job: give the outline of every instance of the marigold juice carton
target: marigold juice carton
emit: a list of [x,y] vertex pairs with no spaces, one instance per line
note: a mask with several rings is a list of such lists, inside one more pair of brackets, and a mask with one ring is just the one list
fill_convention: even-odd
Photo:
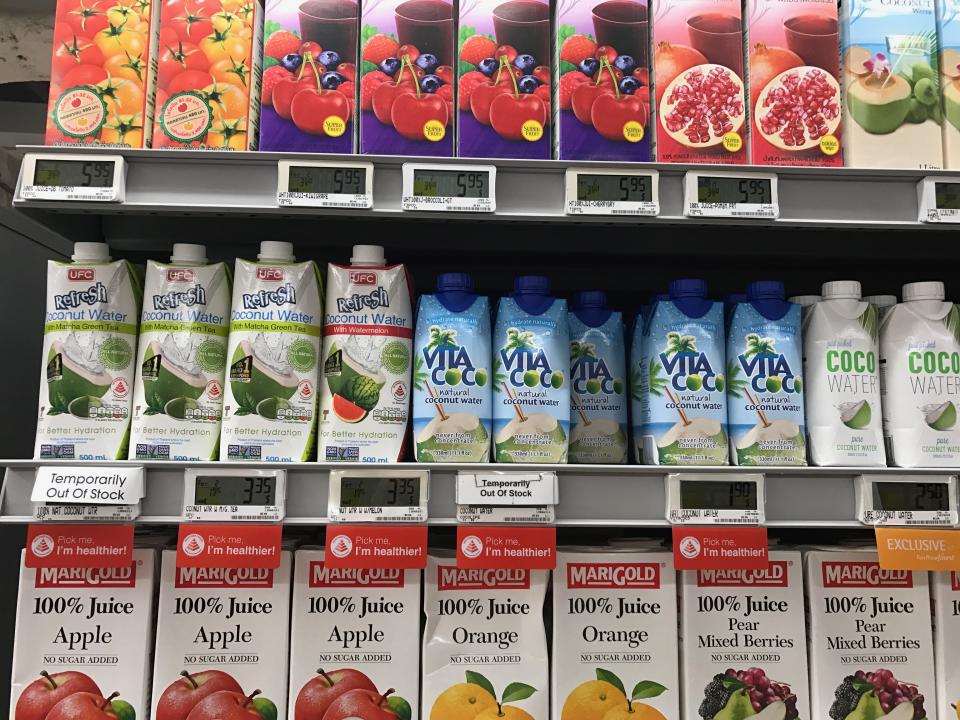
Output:
[[455,27],[454,6],[450,0],[388,0],[364,4],[362,8],[360,153],[450,157],[454,155],[456,119],[454,108]]
[[419,665],[417,655],[420,638],[420,570],[386,569],[345,569],[328,567],[324,561],[324,550],[300,549],[295,554],[291,641],[291,661],[288,717],[294,720],[321,720],[326,716],[336,718],[363,717],[376,707],[408,712],[407,717],[418,718]]
[[14,646],[10,709],[10,720],[69,720],[90,716],[137,719],[149,716],[150,656],[154,632],[155,550],[135,549],[129,566],[113,568],[26,568],[26,550],[22,551]]
[[279,568],[176,568],[177,551],[165,550],[162,554],[158,618],[156,623],[157,641],[154,663],[151,719],[156,720],[174,720],[237,717],[285,720],[286,715],[291,566],[293,560],[289,551],[281,551]]
[[542,611],[548,576],[548,571],[520,569],[463,569],[456,567],[455,558],[430,554],[426,570],[424,608],[427,620],[423,640],[422,669],[422,716],[431,720],[449,720],[468,712],[478,719],[505,717],[545,720],[549,717],[548,658]]
[[653,63],[657,118],[656,159],[660,162],[745,164],[748,158],[742,23],[740,2],[736,0],[653,0]]
[[843,140],[845,165],[852,167],[881,167],[935,169],[943,167],[942,131],[943,113],[939,83],[939,61],[934,0],[904,0],[897,2],[882,0],[857,0],[841,5],[841,65],[843,72],[844,109]]
[[263,33],[263,11],[260,1],[212,0],[185,3],[181,0],[155,0],[160,6],[160,47],[156,91],[156,117],[153,129],[153,148],[257,150],[261,92],[261,68]]
[[37,432],[34,454],[35,458],[61,458],[83,460],[113,460],[126,458],[135,367],[134,362],[143,277],[126,260],[111,261],[109,246],[102,243],[76,243],[71,262],[49,261]]
[[606,549],[592,551],[563,551],[558,553],[557,567],[553,574],[552,704],[554,717],[564,720],[580,720],[586,717],[621,717],[636,713],[678,720],[681,694],[678,665],[677,608],[676,574],[671,553]]
[[760,570],[704,570],[682,572],[682,671],[684,682],[684,717],[708,720],[755,716],[761,720],[793,720],[811,717],[808,684],[807,650],[801,553],[789,551],[771,551],[767,568]]
[[647,0],[576,0],[556,5],[556,23],[560,56],[556,68],[559,99],[558,157],[562,159],[650,161],[653,131],[650,85],[650,29]]
[[948,718],[960,702],[960,650],[956,642],[960,628],[960,572],[938,572],[931,574],[932,589],[935,609],[935,656],[937,683],[937,709]]
[[359,4],[354,0],[276,0],[266,4],[260,119],[259,150],[347,154],[355,151],[357,134],[356,109],[357,96],[356,75],[359,21]]
[[478,0],[459,4],[458,137],[457,155],[463,157],[545,159],[552,158],[555,115],[551,110],[554,52],[550,3],[542,0]]
[[811,701],[813,717],[839,720],[888,717],[892,720],[935,720],[942,711],[934,701],[934,657],[928,573],[881,569],[874,551],[817,551],[807,552],[804,557],[809,618],[809,649],[811,661]]
[[45,141],[49,145],[98,145],[139,148],[150,147],[154,117],[155,79],[159,52],[160,0],[119,3],[97,1],[57,0]]

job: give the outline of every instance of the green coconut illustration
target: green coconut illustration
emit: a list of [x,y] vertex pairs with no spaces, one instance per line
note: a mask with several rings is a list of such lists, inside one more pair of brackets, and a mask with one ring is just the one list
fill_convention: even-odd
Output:
[[[164,408],[175,398],[188,398],[194,401],[201,396],[205,389],[207,382],[205,376],[197,369],[192,371],[189,367],[191,363],[181,356],[175,357],[173,351],[164,356],[161,343],[155,340],[149,343],[144,353],[142,372],[145,399],[149,408],[148,413],[165,412]],[[172,415],[182,419],[183,415]]]
[[[260,402],[269,398],[278,398],[286,400],[293,396],[299,381],[286,362],[278,357],[271,358],[269,364],[266,359],[258,356],[254,349],[257,340],[252,343],[243,339],[238,345],[231,360],[230,379],[232,392],[240,407],[247,414],[255,412]],[[257,350],[270,351],[265,345]]]
[[854,402],[849,402],[843,403],[838,407],[840,414],[841,421],[849,428],[857,430],[865,428],[870,424],[872,417],[872,410],[870,404],[865,400]]
[[489,459],[489,436],[483,424],[474,413],[448,413],[441,414],[437,413],[417,436],[417,457],[419,462],[441,462],[450,460],[451,444],[451,437],[457,438],[455,445],[457,451],[463,453],[456,456],[456,460],[462,462],[483,462]]
[[50,413],[55,414],[69,411],[70,403],[79,398],[100,398],[107,392],[113,380],[112,376],[96,361],[80,361],[69,354],[63,342],[56,340],[51,343],[51,347],[47,360],[48,393],[50,404]]
[[902,76],[885,71],[878,73],[871,73],[857,77],[848,88],[847,96],[850,115],[866,131],[873,134],[888,134],[900,127],[905,121],[910,110],[913,90],[909,82]]
[[[370,371],[364,368],[344,350],[340,350],[334,343],[327,357],[325,378],[329,389],[333,395],[333,411],[343,421],[353,423],[358,422],[377,406],[381,390],[386,381],[380,371]],[[328,368],[339,365],[339,372],[332,374]]]
[[544,413],[535,413],[524,415],[517,414],[496,436],[496,462],[515,462],[514,453],[527,453],[534,451],[545,454],[537,458],[537,462],[550,463],[565,463],[567,459],[567,440],[565,431],[556,418]]
[[953,429],[956,424],[957,418],[957,411],[955,406],[950,400],[943,403],[926,405],[922,409],[925,421],[928,426],[934,430],[939,431],[947,431]]

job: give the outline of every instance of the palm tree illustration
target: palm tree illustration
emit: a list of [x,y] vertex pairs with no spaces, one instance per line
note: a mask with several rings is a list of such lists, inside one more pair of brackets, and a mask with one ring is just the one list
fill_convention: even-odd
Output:
[[[668,332],[667,337],[667,345],[663,353],[668,357],[681,353],[697,352],[695,337],[690,335],[682,335],[676,332]],[[690,425],[690,421],[681,407],[678,399],[670,392],[668,379],[659,377],[660,363],[653,359],[651,363],[651,372],[650,383],[652,392],[655,385],[655,374],[658,385],[658,389],[662,389],[673,403],[681,419],[685,426]]]
[[[523,331],[511,326],[507,331],[507,343],[502,347],[504,351],[533,349],[535,347],[534,340],[534,333],[530,331]],[[494,378],[495,386],[502,385],[516,412],[521,422],[525,422],[526,418],[518,401],[506,382],[507,377],[499,372],[500,366],[499,359],[494,366]]]
[[[424,368],[424,363],[422,355],[418,355],[415,362],[413,378],[414,386],[417,390],[426,390],[434,401],[434,405],[442,420],[446,420],[447,416],[434,390],[428,381],[428,374]],[[439,347],[456,346],[457,331],[453,329],[442,329],[438,326],[434,325],[429,328],[430,339],[426,347],[427,350]]]
[[[570,360],[571,368],[575,367],[576,363],[589,359],[596,359],[595,344],[587,342],[572,341],[570,345]],[[583,421],[584,425],[588,426],[592,423],[584,411],[582,401],[577,393],[571,390],[576,409],[578,413]]]
[[[775,339],[770,337],[762,337],[755,333],[750,333],[745,336],[746,346],[744,353],[744,357],[771,355],[776,355]],[[749,400],[755,407],[762,424],[765,428],[770,426],[770,423],[766,417],[764,412],[759,408],[759,404],[747,389],[748,383],[743,382],[742,386],[742,390]]]

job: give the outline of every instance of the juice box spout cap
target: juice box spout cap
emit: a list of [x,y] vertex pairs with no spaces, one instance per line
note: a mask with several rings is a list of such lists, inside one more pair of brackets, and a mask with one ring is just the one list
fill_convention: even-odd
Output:
[[922,300],[937,300],[941,301],[945,299],[945,291],[944,284],[939,281],[928,281],[904,284],[902,288],[902,296],[904,302],[908,302]]
[[355,266],[372,267],[381,267],[386,265],[386,261],[383,247],[375,245],[354,245],[351,260],[351,265]]
[[572,310],[576,311],[588,309],[606,309],[608,305],[608,298],[606,293],[602,291],[581,291],[574,295],[572,303]]
[[545,295],[549,294],[551,290],[550,279],[544,276],[529,275],[515,277],[514,292],[517,295]]
[[819,295],[807,294],[809,295],[798,295],[789,297],[788,302],[799,305],[802,307],[810,307],[821,301],[823,297]]
[[78,242],[74,244],[74,250],[71,258],[73,262],[107,262],[111,261],[109,246],[105,243],[95,242]]
[[822,296],[825,300],[836,299],[848,299],[859,300],[861,297],[861,286],[858,281],[846,280],[841,281],[833,281],[824,283],[822,287]]
[[897,296],[890,294],[883,294],[879,295],[873,295],[864,297],[863,299],[878,308],[882,308],[891,307],[897,304]]
[[747,297],[748,301],[761,300],[785,300],[785,294],[784,284],[780,281],[763,280],[751,282],[748,286],[747,291]]
[[436,298],[444,307],[453,312],[462,312],[468,309],[474,302],[477,296],[474,292],[474,282],[472,276],[468,273],[454,272],[438,274],[436,288]]
[[171,263],[178,264],[204,265],[207,261],[205,245],[182,243],[174,243],[171,258]]
[[652,305],[658,302],[665,301],[670,299],[670,295],[667,293],[658,293],[650,296],[649,304]]
[[294,262],[295,260],[292,243],[277,241],[262,241],[260,247],[260,251],[258,255],[258,260],[265,261],[288,262]]
[[707,293],[707,288],[706,281],[699,279],[679,279],[671,281],[669,288],[669,296],[671,299],[688,297],[701,298],[705,298]]

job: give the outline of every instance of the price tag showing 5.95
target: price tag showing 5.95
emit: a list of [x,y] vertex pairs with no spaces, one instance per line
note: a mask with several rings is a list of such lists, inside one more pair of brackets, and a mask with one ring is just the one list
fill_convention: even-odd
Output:
[[17,200],[43,200],[109,202],[124,202],[126,167],[124,157],[117,155],[81,154],[47,154],[27,153],[24,158],[21,167],[19,190]]
[[704,473],[671,473],[666,476],[667,518],[671,523],[700,525],[713,524],[736,525],[762,525],[765,520],[765,479],[762,473],[741,473],[720,475]]
[[720,217],[754,219],[776,219],[779,215],[777,175],[768,173],[707,171],[688,171],[684,180],[684,214],[689,217]]
[[402,170],[402,210],[409,211],[495,212],[496,207],[496,167],[491,165],[453,165],[404,163]]
[[952,527],[958,523],[957,480],[956,475],[938,475],[922,476],[887,474],[864,474],[857,476],[855,484],[858,518],[863,524],[875,526],[909,526]]
[[282,207],[290,206],[365,209],[371,208],[373,203],[373,164],[368,162],[304,161],[289,161],[283,160],[278,162],[278,205]]

